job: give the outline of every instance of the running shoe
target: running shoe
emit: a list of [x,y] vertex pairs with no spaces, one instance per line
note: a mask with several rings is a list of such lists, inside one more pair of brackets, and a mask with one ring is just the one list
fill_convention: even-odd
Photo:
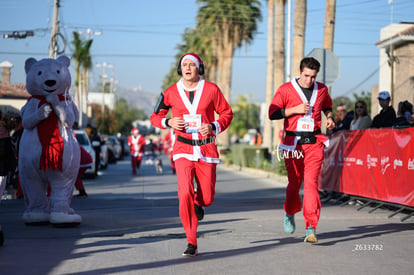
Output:
[[304,242],[306,242],[314,244],[318,242],[318,240],[316,236],[315,230],[310,226],[306,229],[306,236],[304,240]]
[[294,215],[288,215],[285,211],[284,216],[284,231],[289,234],[293,234],[295,231],[295,224]]
[[203,220],[204,216],[204,209],[203,207],[196,204],[194,204],[195,213],[197,217],[197,218],[199,221]]
[[184,251],[182,255],[185,256],[191,257],[196,256],[197,256],[198,253],[197,246],[191,245],[193,244],[188,243],[187,249]]

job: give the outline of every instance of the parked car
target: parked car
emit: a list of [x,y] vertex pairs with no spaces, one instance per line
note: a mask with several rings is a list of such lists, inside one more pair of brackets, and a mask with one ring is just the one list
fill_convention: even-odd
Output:
[[104,137],[105,142],[106,146],[107,144],[108,150],[109,163],[115,163],[118,161],[117,160],[121,159],[122,155],[122,148],[120,143],[116,136],[110,135]]
[[97,175],[97,172],[95,164],[96,161],[95,152],[93,148],[92,144],[89,138],[84,130],[74,130],[74,133],[79,144],[91,155],[93,162],[90,168],[85,171],[85,174],[95,176]]
[[107,168],[109,161],[109,156],[108,149],[107,145],[103,142],[100,148],[101,148],[100,155],[100,162],[99,169],[104,170]]

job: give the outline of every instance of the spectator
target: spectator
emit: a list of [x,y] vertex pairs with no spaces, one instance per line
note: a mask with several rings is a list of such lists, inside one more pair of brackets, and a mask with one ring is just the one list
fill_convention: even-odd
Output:
[[387,91],[381,91],[378,95],[378,97],[379,103],[382,109],[381,109],[380,113],[375,116],[371,127],[374,128],[380,128],[391,127],[393,126],[396,119],[396,113],[393,107],[389,105],[390,103],[390,98],[391,100],[390,93]]
[[86,127],[85,131],[89,138],[92,144],[93,148],[95,152],[95,173],[96,175],[99,168],[100,160],[101,149],[101,146],[103,143],[98,131],[97,128],[94,127],[94,129],[89,123]]
[[[0,201],[6,187],[7,179],[7,175],[11,172],[15,170],[17,164],[17,160],[15,152],[9,132],[9,126],[10,120],[3,116],[0,109]],[[2,246],[4,241],[3,232],[0,224],[0,246]]]
[[355,108],[354,117],[350,125],[350,130],[365,129],[370,128],[372,121],[367,111],[367,105],[365,101],[359,100],[355,103]]
[[352,121],[354,116],[354,112],[352,111],[348,112],[347,107],[346,105],[338,105],[336,109],[336,114],[335,125],[336,125],[334,129],[333,128],[333,132],[336,132],[342,130],[349,130],[350,128],[351,121]]
[[[16,156],[18,159],[19,147],[19,143],[24,129],[21,121],[21,117],[17,118],[15,118],[18,125],[13,131],[13,133],[11,136],[14,147],[16,151]],[[21,199],[23,199],[23,192],[20,183],[18,166],[16,164],[16,168],[15,171],[11,173],[10,178],[8,178],[8,180],[16,189],[16,198]],[[17,162],[18,164],[18,160],[17,158]]]
[[394,123],[393,127],[402,128],[409,127],[413,126],[413,120],[412,116],[413,112],[413,105],[409,102],[406,99],[405,101],[401,101],[398,106],[398,110],[397,115],[398,115]]
[[118,140],[121,146],[121,154],[120,159],[124,159],[123,158],[125,154],[125,141],[121,133],[118,132],[116,136],[116,137]]

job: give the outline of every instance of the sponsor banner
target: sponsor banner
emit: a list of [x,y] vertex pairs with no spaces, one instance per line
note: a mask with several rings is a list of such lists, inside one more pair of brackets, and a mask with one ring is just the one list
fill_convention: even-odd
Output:
[[351,195],[361,196],[378,200],[410,206],[414,206],[414,128],[398,129],[374,129],[347,131],[341,131],[334,134],[330,137],[330,146],[325,149],[325,157],[323,165],[320,185],[320,189],[328,191],[336,191]]

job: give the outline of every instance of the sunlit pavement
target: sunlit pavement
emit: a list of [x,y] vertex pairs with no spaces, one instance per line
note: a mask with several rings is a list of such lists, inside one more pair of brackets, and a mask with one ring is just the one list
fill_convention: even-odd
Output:
[[411,274],[414,267],[412,256],[414,252],[413,217],[401,223],[398,215],[388,219],[389,212],[379,209],[369,214],[369,208],[358,211],[356,206],[325,203],[322,207],[320,222],[316,232],[319,241],[315,246],[304,242],[305,231],[302,213],[296,215],[296,232],[290,235],[283,233],[283,202],[286,182],[253,170],[240,172],[220,165],[218,170],[215,201],[211,207],[206,208],[206,215],[199,225],[198,257],[185,258],[181,255],[186,247],[186,240],[178,214],[178,206],[176,176],[171,173],[167,159],[163,155],[164,173],[157,176],[154,166],[142,165],[137,176],[133,177],[128,156],[100,172],[97,178],[83,180],[89,197],[73,198],[72,207],[84,218],[80,226],[72,228],[56,228],[50,225],[42,226],[25,226],[21,219],[24,207],[23,200],[5,200],[0,203],[0,220],[5,236],[4,246],[0,248],[0,274],[7,274],[392,274]]

